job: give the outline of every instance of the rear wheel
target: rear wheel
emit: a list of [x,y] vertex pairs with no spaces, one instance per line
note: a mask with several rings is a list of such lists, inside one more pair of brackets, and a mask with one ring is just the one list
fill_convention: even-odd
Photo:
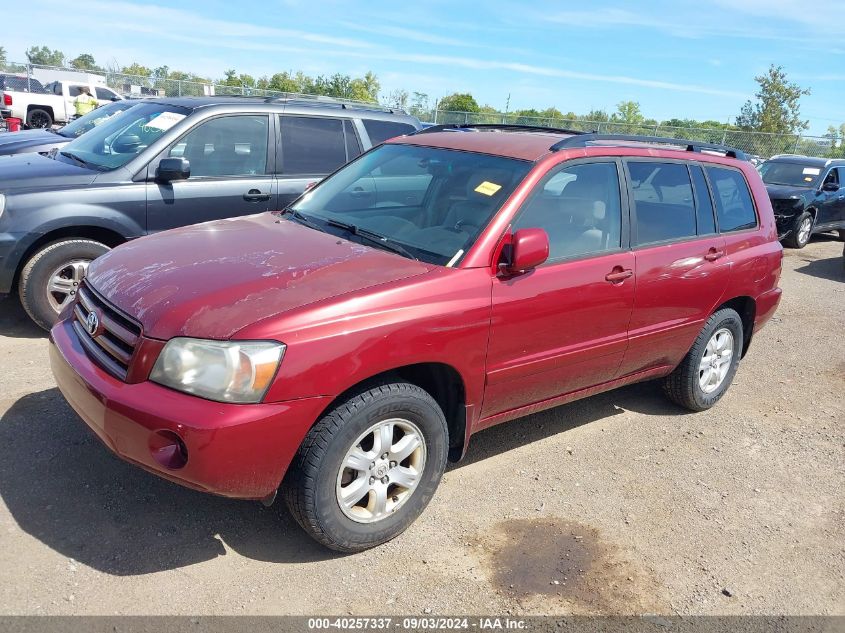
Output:
[[428,393],[415,385],[404,383],[381,384],[358,392],[326,414],[310,431],[303,442],[288,472],[282,488],[286,503],[297,522],[317,541],[336,551],[357,552],[381,544],[401,534],[419,515],[431,499],[445,468],[448,449],[448,430],[442,410]]
[[26,120],[27,126],[31,128],[50,128],[53,124],[53,118],[48,111],[40,108],[33,108],[27,113]]
[[743,325],[740,317],[734,309],[726,308],[716,312],[709,318],[686,357],[674,371],[664,379],[663,386],[665,394],[674,402],[693,411],[702,411],[710,408],[722,397],[729,387],[736,372],[742,351],[743,339]]
[[800,249],[805,247],[811,238],[814,221],[813,216],[808,212],[805,211],[797,217],[793,225],[790,235],[784,240],[784,244],[791,248]]
[[74,298],[79,286],[87,271],[89,263],[110,249],[105,245],[92,240],[78,239],[68,239],[50,244],[34,254],[23,268],[19,283],[19,292],[21,303],[28,314],[41,328],[50,329],[57,319],[59,314]]

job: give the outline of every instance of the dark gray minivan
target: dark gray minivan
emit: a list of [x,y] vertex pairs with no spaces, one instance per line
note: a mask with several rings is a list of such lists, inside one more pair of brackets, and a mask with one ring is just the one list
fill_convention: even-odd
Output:
[[420,129],[420,121],[402,112],[374,105],[321,99],[260,99],[237,97],[204,97],[200,98],[165,98],[145,101],[117,115],[48,156],[29,154],[0,157],[0,295],[10,293],[17,286],[22,304],[36,323],[48,329],[73,296],[90,262],[114,246],[143,235],[190,224],[284,208],[313,184],[371,147],[387,139]]

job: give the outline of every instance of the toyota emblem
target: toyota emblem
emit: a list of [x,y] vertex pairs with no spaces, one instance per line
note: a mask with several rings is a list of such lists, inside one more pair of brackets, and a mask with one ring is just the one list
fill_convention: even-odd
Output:
[[92,337],[96,335],[98,331],[100,323],[96,312],[90,311],[86,319],[86,330]]

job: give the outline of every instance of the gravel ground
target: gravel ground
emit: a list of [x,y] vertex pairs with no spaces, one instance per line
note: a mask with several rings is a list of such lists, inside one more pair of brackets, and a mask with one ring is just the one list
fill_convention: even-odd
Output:
[[478,613],[845,614],[845,346],[842,339],[845,292],[841,243],[820,237],[802,251],[786,251],[780,312],[756,338],[727,396],[711,412],[689,414],[668,403],[654,384],[635,385],[493,428],[476,436],[465,461],[450,468],[428,510],[403,536],[373,551],[338,557],[311,542],[282,508],[216,498],[177,487],[124,463],[109,454],[76,417],[55,388],[47,363],[47,342],[12,298],[0,303],[0,614],[419,614]]

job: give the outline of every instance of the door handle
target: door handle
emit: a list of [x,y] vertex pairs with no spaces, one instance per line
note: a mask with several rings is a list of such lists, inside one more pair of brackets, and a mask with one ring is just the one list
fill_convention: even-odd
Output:
[[368,192],[361,187],[356,187],[352,189],[350,196],[354,198],[362,198],[367,196]]
[[250,202],[267,201],[271,198],[270,194],[264,193],[257,189],[252,189],[243,195],[243,199]]
[[705,256],[704,255],[705,260],[712,262],[717,260],[725,255],[725,253],[723,250],[719,250],[715,248],[711,248]]
[[620,283],[634,275],[632,269],[623,269],[618,266],[613,269],[613,271],[609,273],[605,276],[606,280],[612,283]]

